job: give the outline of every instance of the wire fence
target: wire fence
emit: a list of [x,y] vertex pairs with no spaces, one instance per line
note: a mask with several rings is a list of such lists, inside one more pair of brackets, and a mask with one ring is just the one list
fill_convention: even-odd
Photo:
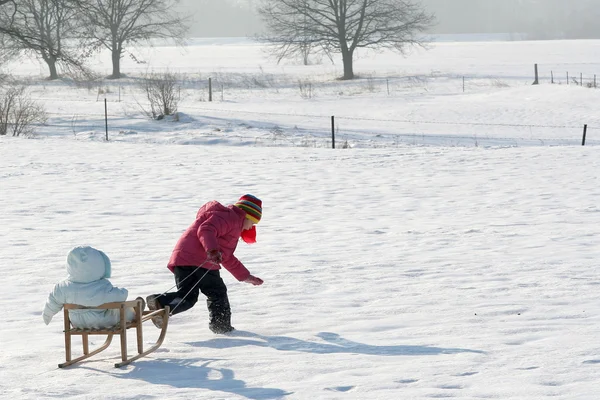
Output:
[[[600,144],[600,127],[582,125],[489,123],[473,121],[455,121],[357,117],[350,115],[332,115],[275,112],[205,107],[186,107],[186,111],[203,116],[201,122],[196,124],[183,120],[182,124],[162,123],[143,116],[96,113],[48,113],[50,118],[46,124],[35,124],[36,131],[80,135],[107,135],[115,141],[140,133],[160,135],[165,132],[175,136],[183,130],[188,142],[194,138],[200,143],[204,140],[219,136],[228,141],[246,142],[269,146],[335,147],[390,147],[410,144],[414,145],[493,146],[570,145],[583,144],[584,128],[588,136],[585,144],[592,145]],[[217,128],[224,124],[227,128]]]
[[597,89],[598,87],[598,80],[596,74],[592,75],[585,75],[582,73],[575,74],[567,72],[564,73],[564,76],[551,71],[550,76],[545,79],[549,79],[551,84],[564,84],[568,85],[572,84],[585,87]]
[[[139,83],[132,81],[115,83],[96,82],[93,87],[87,87],[88,95],[70,99],[48,96],[33,96],[32,99],[52,105],[70,103],[82,104],[71,111],[50,111],[47,123],[34,126],[38,132],[68,133],[75,135],[100,135],[105,133],[114,140],[143,133],[154,134],[164,133],[186,135],[185,141],[221,138],[220,140],[253,142],[259,145],[329,147],[337,143],[337,147],[384,147],[408,144],[467,146],[507,146],[600,144],[595,138],[599,136],[600,124],[594,120],[577,123],[550,123],[546,124],[400,118],[375,118],[339,113],[326,114],[273,112],[228,107],[227,97],[243,98],[248,92],[259,91],[261,95],[270,90],[276,94],[287,89],[286,97],[294,90],[301,99],[311,99],[330,94],[393,96],[414,90],[415,85],[427,85],[444,80],[443,90],[457,92],[468,90],[487,90],[511,86],[498,78],[464,77],[433,72],[431,75],[384,78],[369,77],[352,82],[333,82],[326,80],[272,76],[267,74],[251,77],[240,75],[221,75],[211,81],[202,77],[181,79],[177,88],[179,99],[186,99],[183,111],[195,117],[182,120],[180,124],[162,124],[152,120],[142,112],[143,95],[139,94]],[[577,83],[592,88],[596,81],[595,76],[586,78],[580,73]],[[511,81],[530,85],[534,74],[530,76],[510,77]],[[544,75],[540,78],[541,83],[561,83],[552,72],[549,78]],[[44,92],[52,84],[41,83]],[[208,93],[208,88],[215,88],[216,94]],[[586,126],[587,140],[582,138]],[[103,106],[109,104],[106,115]],[[215,102],[206,101],[214,96]],[[86,87],[79,85],[80,92]]]

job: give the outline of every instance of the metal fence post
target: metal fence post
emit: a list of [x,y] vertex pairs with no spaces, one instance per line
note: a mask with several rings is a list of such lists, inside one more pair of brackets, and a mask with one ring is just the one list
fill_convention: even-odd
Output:
[[109,139],[108,134],[108,128],[107,111],[107,100],[105,97],[104,101],[105,105],[105,123],[106,141],[110,140]]
[[332,149],[335,149],[335,117],[333,116],[331,116],[331,123],[332,141]]

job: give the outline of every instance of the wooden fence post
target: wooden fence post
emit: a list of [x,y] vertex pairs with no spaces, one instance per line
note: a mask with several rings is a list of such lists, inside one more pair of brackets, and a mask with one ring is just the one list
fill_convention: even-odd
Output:
[[209,102],[212,102],[212,79],[210,78],[208,79],[209,91]]
[[535,80],[534,79],[533,85],[537,85],[539,84],[538,73],[538,65],[537,62],[534,66]]
[[582,146],[585,146],[586,137],[587,129],[587,124],[585,124],[584,127],[582,143]]

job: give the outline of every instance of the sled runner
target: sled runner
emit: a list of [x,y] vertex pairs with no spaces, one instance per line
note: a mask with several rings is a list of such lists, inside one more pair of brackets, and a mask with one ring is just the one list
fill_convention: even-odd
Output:
[[[63,368],[86,359],[101,352],[107,348],[110,344],[114,335],[120,335],[121,349],[121,362],[115,364],[115,367],[122,367],[138,359],[147,355],[156,350],[161,346],[166,334],[169,315],[169,306],[163,309],[152,311],[142,311],[142,300],[135,300],[131,301],[106,303],[99,306],[88,307],[75,304],[64,304],[64,328],[65,340],[66,362],[59,364],[59,368]],[[72,326],[69,315],[69,310],[74,310],[77,309],[94,309],[99,310],[118,309],[120,313],[120,323],[112,327],[108,328],[89,329],[87,328],[76,328]],[[143,334],[142,323],[149,320],[157,315],[161,315],[164,322],[158,339],[155,344],[145,351],[143,349]],[[127,330],[135,327],[136,333],[138,354],[128,359],[127,350]],[[83,351],[83,355],[74,359],[71,356],[71,349],[72,337],[76,335],[82,336]],[[88,338],[91,335],[107,335],[106,341],[98,348],[90,352]],[[135,313],[134,321],[126,322],[126,309],[134,307]]]

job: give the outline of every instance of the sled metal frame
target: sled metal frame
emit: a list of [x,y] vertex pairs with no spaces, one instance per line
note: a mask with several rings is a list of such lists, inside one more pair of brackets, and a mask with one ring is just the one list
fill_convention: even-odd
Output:
[[[118,368],[126,365],[157,350],[162,344],[166,335],[169,316],[169,307],[153,311],[143,311],[142,306],[142,299],[138,299],[131,301],[106,303],[98,306],[83,306],[75,304],[64,304],[64,327],[66,362],[58,364],[58,368],[64,368],[93,356],[108,348],[114,335],[120,335],[121,355],[121,362],[113,365]],[[120,322],[115,326],[108,328],[77,328],[72,325],[69,315],[69,310],[103,310],[118,309],[120,314]],[[163,323],[161,331],[156,343],[145,351],[143,349],[143,334],[142,323],[159,316],[163,317]],[[129,358],[127,352],[127,330],[135,327],[138,354]],[[74,359],[71,354],[72,336],[82,336],[83,355]],[[107,335],[106,341],[101,346],[90,352],[89,347],[89,335]],[[127,308],[134,308],[135,312],[134,321],[126,322],[126,312]]]

